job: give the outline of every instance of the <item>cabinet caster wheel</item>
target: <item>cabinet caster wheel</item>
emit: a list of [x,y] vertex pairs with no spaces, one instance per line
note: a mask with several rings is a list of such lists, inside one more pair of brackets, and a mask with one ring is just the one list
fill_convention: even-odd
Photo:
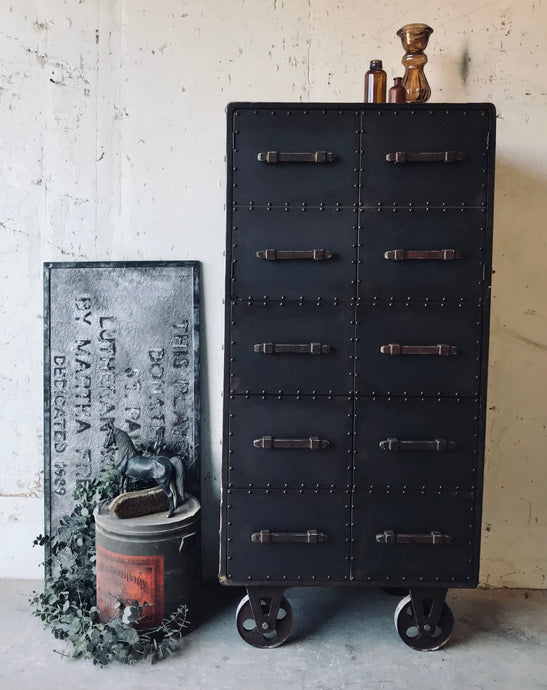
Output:
[[259,648],[268,649],[277,647],[283,644],[289,636],[292,625],[292,610],[288,601],[282,596],[273,625],[267,622],[266,618],[269,614],[272,603],[271,599],[262,598],[258,599],[263,616],[263,621],[257,625],[248,594],[241,600],[236,613],[236,623],[238,632],[244,641],[250,645]]
[[421,631],[418,626],[414,612],[410,595],[401,600],[395,611],[394,620],[397,631],[403,642],[412,648],[419,651],[434,651],[440,649],[449,641],[454,625],[454,618],[449,606],[443,601],[441,613],[435,626],[427,624],[427,611]]

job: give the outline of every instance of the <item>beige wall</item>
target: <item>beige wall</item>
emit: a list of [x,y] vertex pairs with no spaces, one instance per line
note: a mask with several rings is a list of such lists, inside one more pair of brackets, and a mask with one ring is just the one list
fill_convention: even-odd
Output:
[[215,573],[218,485],[220,463],[224,241],[224,107],[229,100],[294,100],[359,101],[362,97],[362,77],[371,58],[383,58],[389,78],[401,74],[402,48],[395,32],[404,23],[421,20],[433,26],[427,71],[435,102],[491,101],[498,107],[498,128],[492,328],[482,582],[495,586],[545,587],[547,496],[546,451],[547,296],[545,223],[547,199],[547,53],[545,39],[547,8],[544,1],[476,2],[287,0],[22,0],[4,5],[0,46],[0,132],[2,203],[0,207],[2,350],[0,387],[2,467],[0,474],[0,576],[37,577],[40,554],[29,545],[42,527],[42,374],[41,261],[198,258],[203,263],[204,343],[204,489],[207,570]]

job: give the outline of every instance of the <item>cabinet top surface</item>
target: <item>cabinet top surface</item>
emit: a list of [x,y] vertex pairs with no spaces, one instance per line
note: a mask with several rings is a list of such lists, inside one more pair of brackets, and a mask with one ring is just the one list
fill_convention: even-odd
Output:
[[349,109],[361,111],[372,110],[413,110],[417,112],[425,112],[435,110],[487,110],[495,115],[496,111],[494,103],[428,103],[424,104],[410,103],[374,103],[352,102],[286,102],[282,101],[276,102],[229,102],[226,108],[228,113],[241,109],[260,109],[264,108],[281,109],[290,108],[294,110],[299,109],[303,110],[318,109]]

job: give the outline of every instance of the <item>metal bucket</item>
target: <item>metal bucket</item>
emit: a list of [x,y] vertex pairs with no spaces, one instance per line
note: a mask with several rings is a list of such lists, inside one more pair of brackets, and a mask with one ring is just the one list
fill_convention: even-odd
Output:
[[189,630],[196,625],[199,611],[200,580],[201,576],[200,559],[200,504],[194,496],[187,495],[184,503],[171,518],[166,518],[164,512],[140,517],[121,519],[108,510],[108,504],[101,504],[95,511],[97,559],[97,603],[102,623],[121,616],[140,630],[152,629],[158,625],[181,605],[188,607],[186,617]]

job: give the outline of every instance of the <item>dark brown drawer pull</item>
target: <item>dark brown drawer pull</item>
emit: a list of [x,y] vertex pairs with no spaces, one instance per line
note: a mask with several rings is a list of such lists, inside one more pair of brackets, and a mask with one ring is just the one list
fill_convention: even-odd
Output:
[[462,258],[461,252],[453,249],[429,250],[415,250],[393,249],[385,252],[384,257],[389,260],[403,261],[406,260],[441,260],[445,261],[458,259]]
[[301,344],[283,344],[268,342],[266,343],[254,344],[254,352],[265,354],[308,354],[315,355],[326,354],[331,351],[331,346],[326,344],[316,343],[316,342]]
[[331,250],[325,249],[297,250],[285,250],[267,249],[258,251],[256,253],[257,258],[269,261],[288,260],[313,260],[318,261],[331,259],[335,253]]
[[389,438],[379,442],[379,447],[384,450],[391,451],[399,451],[414,450],[423,451],[446,452],[456,449],[456,442],[444,439],[422,440],[400,440],[396,438]]
[[274,543],[321,543],[327,541],[327,535],[316,530],[310,529],[305,532],[273,532],[269,530],[262,530],[251,534],[251,541],[255,543],[267,544]]
[[335,154],[330,152],[321,151],[311,152],[285,152],[270,151],[258,153],[257,157],[258,161],[270,164],[285,163],[327,163],[335,160]]
[[409,162],[432,162],[451,163],[463,161],[464,157],[463,152],[450,151],[432,152],[412,152],[399,151],[395,152],[389,153],[386,156],[386,161],[398,164],[403,164]]
[[448,356],[458,355],[458,348],[455,346],[445,344],[431,345],[410,345],[388,344],[381,346],[380,351],[383,354],[398,356],[399,355],[425,355]]
[[262,438],[253,440],[253,447],[269,450],[272,449],[299,449],[318,450],[329,447],[332,444],[328,440],[317,437],[312,437],[301,439],[296,439],[274,438],[270,436],[263,436]]
[[409,544],[413,543],[418,544],[422,544],[441,545],[451,543],[452,537],[437,531],[431,531],[430,533],[420,534],[412,534],[396,533],[391,530],[385,530],[384,532],[376,534],[376,540],[378,543],[389,544]]

